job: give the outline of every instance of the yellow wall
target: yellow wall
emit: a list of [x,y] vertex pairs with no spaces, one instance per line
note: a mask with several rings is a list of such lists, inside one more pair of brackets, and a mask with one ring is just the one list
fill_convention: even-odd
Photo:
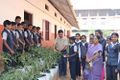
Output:
[[[23,11],[24,13],[24,6],[23,8],[24,4],[24,0],[0,0],[0,24],[2,24],[4,20],[8,19],[14,21],[15,17],[15,16],[19,16],[23,17],[24,15]],[[23,21],[23,18],[22,19]]]
[[[44,20],[46,20],[50,22],[50,32],[53,33],[54,33],[54,25],[58,25],[57,26],[58,31],[60,29],[70,30],[71,28],[70,24],[63,18],[65,17],[61,17],[63,16],[51,5],[52,4],[47,1],[49,0],[25,0],[25,6],[24,7],[25,11],[26,11],[33,14],[33,24],[36,25],[41,26],[39,27],[43,28],[42,30],[44,31],[44,24]],[[48,12],[45,8],[45,4],[46,4],[49,6],[49,10]],[[57,17],[54,16],[55,11],[57,13]],[[64,24],[64,20],[66,23],[67,24]],[[62,21],[59,19],[62,18]]]
[[[32,14],[33,14],[33,25],[38,26],[40,26],[42,31],[43,31],[43,37],[45,40],[45,20],[49,21],[50,23],[50,30],[49,30],[50,32],[49,37],[50,35],[50,40],[48,40],[54,42],[55,38],[54,40],[54,26],[57,25],[57,30],[62,29],[66,31],[65,35],[67,35],[67,30],[71,30],[71,26],[72,27],[67,21],[56,9],[52,4],[47,1],[49,0],[1,0],[0,3],[0,23],[2,26],[3,21],[7,19],[13,21],[14,21],[16,15],[17,16],[21,16],[23,21],[24,19],[24,11],[26,11]],[[46,4],[49,6],[49,10],[48,12],[45,8],[45,4]],[[54,16],[54,13],[57,13],[57,17]],[[62,18],[62,21],[59,19]],[[45,44],[49,44],[50,42],[49,43],[45,43]]]
[[[8,19],[12,21],[14,21],[16,15],[17,16],[21,16],[23,21],[24,19],[24,11],[26,11],[32,14],[33,14],[33,25],[40,26],[42,29],[43,24],[43,20],[47,20],[49,21],[51,26],[50,25],[51,29],[50,27],[51,30],[50,30],[53,34],[54,30],[54,25],[57,25],[58,29],[64,29],[68,30],[72,27],[71,26],[57,10],[53,7],[51,3],[48,2],[48,0],[1,0],[0,3],[0,24],[2,24],[4,20]],[[49,7],[49,11],[45,10],[45,5],[46,3]],[[57,17],[54,16],[55,11],[57,13]],[[62,21],[59,19],[62,18]],[[64,23],[65,20],[65,25]]]

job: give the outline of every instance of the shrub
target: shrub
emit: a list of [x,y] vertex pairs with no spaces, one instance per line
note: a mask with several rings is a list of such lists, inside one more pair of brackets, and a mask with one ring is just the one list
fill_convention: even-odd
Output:
[[[21,54],[22,53],[17,53],[16,55],[12,56],[8,54],[4,53],[3,52],[4,61],[6,65],[6,71],[3,72],[0,77],[0,80],[35,80],[39,77],[44,75],[41,74],[41,72],[45,72],[49,70],[49,69],[53,67],[57,64],[57,60],[60,58],[60,54],[56,52],[55,52],[51,49],[43,48],[33,47],[27,52],[25,52]],[[13,64],[11,67],[10,63],[11,63],[14,62],[16,63],[14,67]]]

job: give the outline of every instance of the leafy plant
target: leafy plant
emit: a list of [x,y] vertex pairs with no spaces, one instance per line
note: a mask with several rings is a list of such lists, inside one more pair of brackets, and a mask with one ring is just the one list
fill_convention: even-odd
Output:
[[[58,59],[60,58],[60,54],[56,52],[55,52],[51,49],[45,48],[31,47],[28,52],[25,52],[21,54],[19,53],[14,56],[12,56],[8,54],[3,53],[4,61],[7,67],[7,70],[1,74],[0,79],[1,80],[35,80],[39,77],[44,76],[46,76],[40,73],[45,72],[50,72],[49,69],[54,67],[57,63]],[[9,64],[10,61],[12,64],[13,60],[16,64],[17,62],[16,66],[12,66],[12,68]]]

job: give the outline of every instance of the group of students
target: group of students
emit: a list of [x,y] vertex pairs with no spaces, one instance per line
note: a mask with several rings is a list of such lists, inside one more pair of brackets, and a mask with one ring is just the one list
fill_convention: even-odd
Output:
[[15,21],[16,22],[8,21],[10,20],[5,20],[3,23],[4,29],[1,35],[2,35],[3,43],[3,52],[5,53],[9,53],[10,55],[14,55],[17,53],[15,52],[23,53],[24,51],[28,51],[29,48],[33,46],[35,46],[39,47],[41,43],[41,38],[40,27],[36,27],[31,24],[26,24],[25,22],[21,22],[21,18],[20,16],[16,16]]
[[[120,75],[120,55],[119,57],[120,50],[119,35],[118,33],[112,33],[106,40],[103,38],[103,34],[101,30],[96,30],[95,32],[95,36],[94,34],[90,34],[89,38],[89,42],[86,41],[87,37],[84,35],[81,36],[78,32],[74,37],[70,37],[69,40],[69,41],[63,37],[64,32],[62,31],[64,30],[59,30],[58,32],[58,36],[56,40],[55,49],[60,52],[61,52],[62,55],[60,59],[59,60],[59,74],[61,77],[66,76],[67,72],[67,61],[69,61],[69,67],[71,76],[71,80],[76,80],[76,78],[78,78],[82,75],[81,72],[82,71],[84,75],[84,80],[103,80],[102,77],[103,66],[104,66],[103,62],[106,63],[106,74],[107,80],[118,80],[117,77],[118,72]],[[2,33],[3,45],[3,52],[8,53],[11,55],[13,55],[17,53],[15,52],[19,52],[21,53],[28,50],[31,46],[35,46],[39,47],[41,43],[41,39],[42,39],[40,31],[40,27],[36,27],[31,24],[26,24],[25,22],[21,22],[21,17],[16,15],[15,22],[14,22],[7,20],[3,21],[4,29]],[[106,59],[107,56],[107,61]],[[69,48],[69,52],[68,51]],[[68,46],[69,44],[69,47]]]
[[[100,30],[95,30],[95,36],[94,34],[90,34],[89,37],[89,42],[87,42],[85,34],[81,36],[78,32],[75,36],[69,37],[69,42],[68,44],[68,40],[63,37],[63,32],[64,31],[60,30],[58,32],[58,37],[56,40],[55,49],[60,52],[62,53],[61,57],[59,61],[59,76],[64,79],[61,80],[66,80],[67,68],[67,59],[69,63],[70,74],[71,80],[76,80],[76,79],[80,80],[81,75],[82,76],[81,72],[83,72],[83,80],[104,80],[105,75],[102,73],[106,73],[106,79],[109,80],[118,80],[117,77],[118,72],[120,75],[120,55],[119,57],[120,49],[119,37],[118,33],[113,33],[106,39],[104,39],[103,34],[104,33]],[[106,68],[106,70],[104,70],[104,65]],[[69,49],[69,52],[66,50]],[[106,58],[107,56],[107,60]],[[106,63],[106,67],[105,65]]]

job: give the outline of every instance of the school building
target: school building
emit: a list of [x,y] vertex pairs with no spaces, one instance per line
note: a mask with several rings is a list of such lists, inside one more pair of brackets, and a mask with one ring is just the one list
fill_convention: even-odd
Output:
[[[15,16],[20,16],[22,17],[22,21],[29,22],[27,23],[32,23],[33,25],[38,26],[41,28],[41,32],[43,36],[43,40],[42,43],[44,47],[50,47],[54,45],[54,41],[57,36],[57,31],[60,29],[64,30],[64,35],[66,36],[70,36],[72,31],[71,30],[71,29],[73,26],[78,28],[78,23],[77,23],[75,14],[69,0],[1,0],[0,3],[0,34],[1,34],[2,30],[3,30],[3,26],[2,25],[3,21],[7,19],[13,21],[15,20]],[[0,51],[2,48],[2,40],[1,35],[0,36]]]
[[96,29],[111,30],[118,30],[119,29],[120,31],[120,26],[119,28],[120,24],[120,9],[88,9],[84,10],[75,10],[79,24],[81,27],[79,27],[83,30],[92,30]]
[[71,35],[77,34],[75,33],[80,32],[81,34],[85,34],[85,35],[89,36],[90,33],[94,33],[94,30],[99,29],[103,30],[104,36],[107,36],[111,34],[109,33],[116,32],[120,34],[120,9],[76,9],[75,11],[77,18],[78,23],[80,27],[80,30],[79,30],[75,28],[71,31],[74,31],[72,32],[73,34]]

